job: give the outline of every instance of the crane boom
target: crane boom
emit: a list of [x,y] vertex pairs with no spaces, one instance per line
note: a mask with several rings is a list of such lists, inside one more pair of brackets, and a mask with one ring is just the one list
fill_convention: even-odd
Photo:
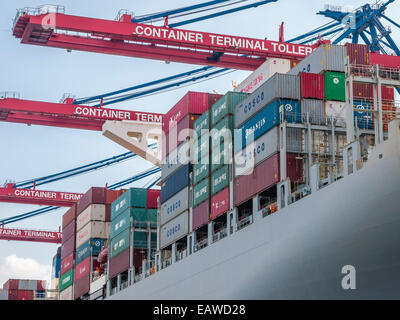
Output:
[[32,230],[16,229],[12,229],[0,228],[0,240],[24,241],[49,243],[60,244],[62,243],[62,232],[48,231]]

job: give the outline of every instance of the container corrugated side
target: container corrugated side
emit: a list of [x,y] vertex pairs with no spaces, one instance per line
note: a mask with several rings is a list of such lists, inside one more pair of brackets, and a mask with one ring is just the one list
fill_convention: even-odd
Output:
[[207,177],[199,183],[193,187],[193,206],[195,207],[209,198],[210,194],[210,181]]
[[211,149],[213,149],[224,143],[231,143],[234,135],[233,128],[234,130],[234,117],[232,116],[228,116],[224,118],[213,127],[210,132],[211,142]]
[[193,208],[193,209],[192,230],[196,230],[209,222],[210,218],[210,201],[206,200],[198,206]]
[[61,259],[63,259],[65,258],[73,252],[74,252],[75,248],[75,241],[76,237],[72,237],[66,241],[62,246],[61,255]]
[[71,208],[67,210],[67,212],[63,215],[62,220],[62,227],[64,228],[71,222],[76,219],[77,213],[77,204],[74,204]]
[[234,114],[235,116],[234,127],[238,128],[249,119],[255,115],[266,106],[270,104],[277,99],[287,99],[300,100],[300,82],[297,75],[280,74],[276,74],[269,79],[259,88],[245,99],[236,105]]
[[239,92],[228,92],[212,106],[211,111],[211,127],[213,127],[222,119],[229,115],[234,114],[235,106],[248,96],[248,94]]
[[158,206],[158,200],[161,196],[161,190],[159,189],[148,189],[147,192],[147,208],[150,209],[157,208]]
[[346,127],[346,120],[345,122],[346,114],[346,106],[344,102],[336,101],[326,101],[325,104],[325,110],[327,118],[331,119],[333,116],[334,120],[335,126],[340,127]]
[[178,192],[190,184],[190,173],[192,170],[192,164],[187,164],[179,169],[170,176],[164,181],[162,182],[161,187],[161,202],[163,203],[165,202]]
[[188,234],[189,228],[188,223],[189,225],[189,213],[187,210],[160,228],[160,249],[162,249],[174,242],[180,239]]
[[189,186],[180,191],[171,198],[162,204],[161,208],[160,223],[162,225],[164,224],[189,208]]
[[19,301],[24,300],[33,300],[34,296],[34,291],[28,290],[18,290],[18,299]]
[[126,249],[126,250],[122,252],[118,255],[115,257],[110,259],[109,262],[109,279],[113,278],[117,275],[129,269],[130,265],[130,249]]
[[307,73],[300,73],[301,95],[302,98],[310,98],[323,100],[324,98],[325,93],[324,88],[324,76],[319,74]]
[[192,158],[195,160],[200,161],[202,157],[203,158],[209,155],[210,149],[210,132],[208,132],[208,133],[194,139],[193,156]]
[[306,121],[307,113],[309,114],[309,120],[311,124],[321,125],[325,123],[326,121],[326,117],[324,101],[323,100],[309,99],[304,99],[301,101],[301,105],[302,119]]
[[76,240],[76,247],[80,247],[84,242],[90,240],[88,239],[94,238],[107,239],[106,228],[106,223],[102,222],[93,221],[91,222],[90,222],[85,226],[77,233]]
[[211,153],[211,172],[214,172],[222,166],[225,165],[232,164],[233,162],[233,147],[232,143],[223,143],[218,147],[213,149]]
[[116,236],[130,227],[131,223],[130,219],[131,215],[131,211],[129,210],[125,210],[122,214],[118,215],[115,219],[112,220],[110,230],[110,238],[112,239],[116,237]]
[[192,159],[191,153],[193,153],[191,141],[186,141],[178,147],[171,152],[162,162],[161,173],[161,177],[163,181],[174,172],[178,169],[184,165],[188,164]]
[[104,239],[99,239],[93,238],[95,239],[91,239],[80,246],[76,251],[76,264],[78,264],[84,260],[91,255],[92,256],[97,256],[100,252],[102,248],[104,245]]
[[97,187],[92,187],[86,192],[78,202],[77,205],[77,215],[78,215],[82,212],[91,204],[105,204],[107,196],[107,191],[105,188]]
[[112,220],[128,208],[133,207],[142,208],[146,208],[147,204],[147,190],[143,188],[131,188],[125,192],[116,200],[111,204],[111,220]]
[[75,270],[71,269],[63,275],[60,279],[59,286],[60,291],[66,290],[65,289],[73,284],[74,280],[74,271]]
[[113,258],[128,248],[129,248],[130,244],[130,231],[131,230],[127,229],[111,240],[110,249],[110,258]]
[[345,102],[346,100],[346,93],[345,84],[346,78],[344,73],[336,72],[326,72],[325,75],[325,100],[341,101]]
[[74,261],[75,255],[76,254],[72,253],[62,260],[61,261],[60,274],[61,276],[65,274],[68,271],[73,268],[74,264]]
[[90,275],[86,275],[86,276],[74,283],[74,296],[75,300],[83,296],[89,292],[90,288]]
[[230,191],[229,187],[224,189],[216,194],[211,198],[211,215],[210,217],[212,221],[225,213],[229,211],[230,201]]
[[64,290],[60,292],[59,296],[59,300],[63,300],[64,301],[68,300],[72,300],[74,299],[73,294],[73,286],[70,286]]
[[203,133],[208,132],[208,131],[210,128],[210,112],[211,111],[207,110],[194,122],[193,128],[195,132],[197,137],[200,137]]
[[104,204],[91,204],[82,212],[77,216],[77,221],[76,223],[77,231],[81,230],[85,225],[91,221],[98,221],[105,222],[106,220],[106,205]]
[[27,280],[20,279],[18,285],[18,290],[27,290],[36,291],[37,289],[37,280],[31,280],[25,279]]
[[203,158],[198,163],[193,166],[193,184],[195,185],[199,183],[200,181],[209,176],[210,172],[210,164],[209,157],[207,156]]
[[213,173],[212,173],[210,181],[211,187],[211,196],[213,196],[220,191],[229,186],[229,184],[231,177],[230,172],[231,166],[227,165],[224,165],[219,169]]
[[376,66],[374,65],[378,65],[384,67],[397,69],[400,68],[400,58],[399,56],[385,55],[373,52],[371,52],[370,55],[370,64]]
[[76,232],[76,221],[74,220],[72,220],[67,226],[63,227],[62,232],[62,244],[63,244],[72,237],[75,236]]
[[91,257],[90,256],[78,264],[76,265],[75,270],[74,281],[76,282],[83,278],[85,276],[89,274],[90,272]]
[[0,301],[4,301],[9,299],[8,296],[8,290],[1,290],[0,288]]
[[370,51],[370,47],[369,45],[353,43],[345,43],[347,54],[349,58],[349,62],[350,64],[363,65],[369,65],[370,63],[370,56],[369,58]]

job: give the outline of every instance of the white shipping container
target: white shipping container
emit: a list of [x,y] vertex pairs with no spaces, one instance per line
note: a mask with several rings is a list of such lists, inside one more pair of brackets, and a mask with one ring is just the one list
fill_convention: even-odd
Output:
[[103,204],[91,204],[80,214],[78,215],[77,220],[77,231],[81,230],[85,225],[91,221],[100,221],[104,222],[106,218],[106,206]]
[[105,223],[106,227],[106,239],[110,239],[111,226],[111,222],[107,222]]
[[24,280],[20,279],[18,283],[18,288],[19,290],[23,290],[36,291],[37,289],[37,280]]
[[59,296],[59,300],[73,300],[73,295],[74,289],[73,291],[74,286],[72,285],[70,286],[64,290],[60,292]]
[[160,249],[162,249],[174,242],[180,239],[188,234],[189,228],[189,211],[185,211],[185,212],[175,218],[163,226],[160,227]]
[[162,225],[184,211],[188,210],[189,206],[189,187],[187,187],[178,192],[178,193],[161,205],[160,225]]
[[290,60],[287,59],[269,58],[258,68],[253,72],[233,90],[236,92],[252,93],[258,88],[268,79],[276,73],[286,73],[290,70],[291,64]]
[[325,104],[325,110],[328,121],[330,121],[330,118],[333,116],[335,124],[338,127],[346,127],[346,110],[345,106],[346,106],[345,102],[333,101],[326,101]]
[[107,239],[106,224],[105,222],[101,222],[93,221],[95,222],[90,222],[85,226],[77,233],[76,240],[76,248],[78,248],[85,242],[92,238],[96,238]]

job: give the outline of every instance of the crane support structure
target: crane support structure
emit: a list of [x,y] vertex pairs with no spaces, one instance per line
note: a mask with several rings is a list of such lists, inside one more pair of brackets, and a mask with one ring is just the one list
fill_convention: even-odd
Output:
[[62,244],[62,233],[60,232],[50,231],[30,230],[18,229],[14,229],[0,228],[0,240],[22,241],[37,242],[47,243]]
[[25,204],[42,205],[49,205],[61,207],[70,207],[74,205],[84,194],[76,193],[49,191],[30,189],[25,189],[15,188],[12,184],[8,184],[5,188],[0,188],[0,202],[19,203]]
[[209,33],[165,27],[143,24],[132,22],[133,17],[128,14],[122,15],[119,21],[73,16],[57,12],[41,14],[37,11],[22,10],[18,11],[14,24],[13,31],[14,37],[22,39],[20,43],[67,49],[151,59],[169,62],[176,62],[242,70],[255,70],[269,57],[290,59],[297,61],[302,59],[314,51],[312,46],[258,39]]

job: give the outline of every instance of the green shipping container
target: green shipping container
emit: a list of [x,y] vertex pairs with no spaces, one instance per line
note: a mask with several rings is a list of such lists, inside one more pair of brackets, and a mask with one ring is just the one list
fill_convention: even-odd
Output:
[[211,179],[211,195],[214,196],[215,194],[229,186],[229,167],[230,166],[226,165],[224,166],[213,173],[212,172]]
[[346,100],[345,89],[345,75],[344,73],[336,72],[326,72],[325,75],[325,99],[328,100],[341,101],[345,102]]
[[125,192],[116,200],[111,204],[111,221],[119,215],[123,213],[126,209],[131,207],[140,208],[147,208],[147,189],[139,188],[131,188]]
[[211,172],[214,172],[222,166],[228,164],[232,164],[233,154],[233,148],[232,143],[227,144],[229,145],[222,144],[218,147],[213,149],[211,155]]
[[210,194],[209,181],[209,179],[205,179],[200,182],[200,183],[193,187],[193,207],[195,207],[209,198]]
[[193,168],[193,184],[195,185],[199,183],[200,181],[209,176],[210,172],[210,170],[209,157],[207,156],[202,159],[201,159],[199,163],[195,164]]
[[156,227],[157,227],[157,216],[158,212],[157,209],[147,209],[147,219],[151,224],[151,226]]
[[207,111],[203,113],[203,115],[198,118],[194,123],[194,130],[195,132],[197,137],[199,137],[203,134],[205,133],[204,130],[208,131],[210,128],[210,113],[208,109]]
[[197,159],[197,161],[200,161],[200,159],[209,155],[210,143],[210,139],[209,135],[204,135],[200,137],[197,137],[194,141],[194,146],[193,150],[194,154],[193,159]]
[[61,277],[59,283],[59,288],[60,292],[64,290],[73,284],[74,276],[74,268],[73,268],[67,272],[63,275]]
[[131,216],[136,227],[146,227],[149,221],[153,227],[157,227],[157,209],[132,208],[128,208],[128,209],[111,221],[110,234],[110,238],[112,239],[122,232],[127,229],[131,226]]
[[[148,247],[148,233],[146,232],[134,232],[134,248],[147,249]],[[154,233],[152,233],[151,236],[151,248],[154,249],[156,248],[157,244],[157,235]]]
[[110,251],[110,258],[112,258],[116,256],[127,249],[130,245],[130,231],[131,230],[127,229],[121,233],[117,236],[111,240]]
[[229,92],[220,99],[212,106],[211,111],[211,127],[214,127],[218,122],[229,114],[234,114],[234,107],[248,96],[246,93],[236,92]]
[[111,221],[110,232],[110,238],[112,239],[114,238],[122,232],[129,228],[131,224],[130,219],[132,210],[128,209]]
[[225,139],[228,139],[230,143],[231,142],[233,141],[234,131],[233,132],[234,126],[234,120],[233,116],[228,116],[223,119],[210,131],[211,139],[211,149],[213,149],[220,145],[224,143]]

